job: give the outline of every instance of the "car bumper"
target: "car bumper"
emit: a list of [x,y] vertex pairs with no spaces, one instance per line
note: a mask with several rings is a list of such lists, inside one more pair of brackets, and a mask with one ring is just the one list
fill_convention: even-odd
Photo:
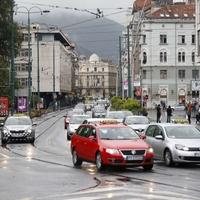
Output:
[[173,156],[173,160],[174,162],[185,163],[200,163],[200,151],[183,151],[177,150],[175,151],[174,152]]
[[102,157],[103,163],[104,165],[119,166],[137,166],[152,165],[153,163],[153,154],[138,156],[131,157],[131,159],[127,159],[129,158],[124,156],[118,155],[120,156],[114,155],[106,154]]

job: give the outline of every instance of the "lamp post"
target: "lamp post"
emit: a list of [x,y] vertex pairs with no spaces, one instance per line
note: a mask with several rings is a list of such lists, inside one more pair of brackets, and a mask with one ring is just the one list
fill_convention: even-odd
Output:
[[[24,12],[20,12],[18,13],[23,13],[28,15],[28,112],[30,115],[31,111],[31,95],[32,97],[31,90],[32,81],[31,74],[32,69],[31,64],[32,64],[31,61],[31,54],[30,56],[31,48],[31,43],[30,26],[30,14],[34,14],[39,13],[42,15],[43,13],[47,13],[50,11],[46,10],[42,10],[40,7],[34,6],[33,6],[29,8],[28,8],[24,6],[19,6],[21,7],[17,7],[16,12],[16,14],[19,9],[23,9],[27,10]],[[38,9],[40,11],[31,11],[34,9]],[[39,91],[39,88],[38,89]]]

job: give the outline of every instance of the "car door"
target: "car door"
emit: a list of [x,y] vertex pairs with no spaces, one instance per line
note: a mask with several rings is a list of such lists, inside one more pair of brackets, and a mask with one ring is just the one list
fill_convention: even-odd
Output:
[[[153,137],[154,138],[153,141],[154,139],[153,143],[153,147],[155,155],[156,158],[161,159],[162,159],[164,151],[165,146],[164,141],[164,131],[162,127],[160,126],[156,126]],[[163,139],[159,138],[158,140],[156,137],[157,136],[162,136]]]
[[152,146],[153,149],[154,147],[154,137],[153,137],[156,126],[157,125],[149,125],[145,132],[146,138],[146,142]]
[[83,159],[87,159],[87,155],[86,157],[87,154],[85,150],[85,147],[87,143],[88,137],[89,127],[87,126],[82,126],[79,132],[78,131],[78,135],[76,141],[76,150],[79,157]]
[[96,155],[96,152],[99,148],[97,137],[96,133],[96,129],[94,127],[90,127],[89,134],[87,142],[85,146],[85,148],[87,155],[86,155],[88,159],[88,160],[93,161],[95,161],[96,157],[95,159]]

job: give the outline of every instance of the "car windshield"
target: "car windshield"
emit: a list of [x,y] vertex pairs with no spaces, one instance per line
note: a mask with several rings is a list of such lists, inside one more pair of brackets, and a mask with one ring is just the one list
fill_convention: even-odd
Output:
[[106,128],[100,128],[100,138],[103,140],[130,140],[134,139],[139,138],[139,137],[135,131],[128,127],[110,127]]
[[105,112],[105,107],[103,106],[95,106],[94,109],[94,111],[99,112]]
[[136,124],[148,124],[149,122],[148,118],[141,116],[139,117],[130,117],[126,118],[125,123],[129,124],[127,125]]
[[28,118],[8,118],[5,123],[5,125],[31,125],[32,123],[30,119]]
[[84,116],[71,116],[70,120],[70,124],[82,124],[84,120],[89,118],[89,116],[82,115]]
[[192,126],[168,126],[170,127],[165,127],[166,132],[168,137],[170,138],[179,139],[200,139],[200,131],[196,128]]
[[123,119],[125,116],[123,112],[109,112],[107,115],[108,118],[119,119]]

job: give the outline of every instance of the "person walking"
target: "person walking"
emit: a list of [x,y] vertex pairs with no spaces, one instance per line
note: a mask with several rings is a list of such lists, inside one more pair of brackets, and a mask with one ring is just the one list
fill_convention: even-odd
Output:
[[188,123],[191,124],[191,117],[192,109],[192,105],[190,101],[187,106],[187,111]]
[[161,123],[161,109],[160,104],[158,104],[156,109],[157,111],[157,123]]
[[170,123],[171,122],[172,110],[171,106],[169,105],[167,109],[167,123]]

